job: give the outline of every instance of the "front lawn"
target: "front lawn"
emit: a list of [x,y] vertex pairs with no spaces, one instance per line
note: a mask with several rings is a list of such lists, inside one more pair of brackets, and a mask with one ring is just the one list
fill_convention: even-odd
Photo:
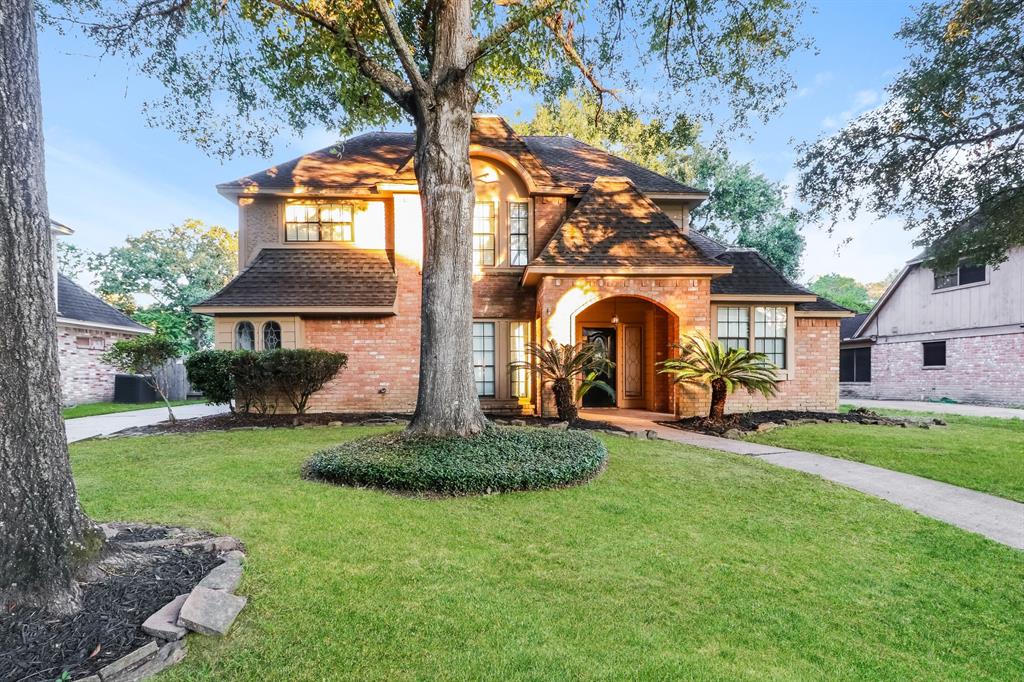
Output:
[[[122,403],[104,402],[81,404],[63,409],[63,419],[70,419],[107,414],[158,408],[166,409],[166,405],[163,401],[150,403]],[[203,399],[170,401],[172,408],[184,405],[203,403]]]
[[[751,436],[747,440],[793,449],[819,453],[870,464],[981,491],[1024,502],[1024,420],[935,415],[946,421],[949,426],[926,429],[848,424],[816,424],[787,427]],[[898,413],[923,418],[923,413]],[[886,414],[898,414],[892,411],[882,411]]]
[[1019,646],[1024,637],[1024,560],[1019,552],[844,488],[747,458],[686,448],[675,444],[604,437],[611,453],[607,471],[587,485],[569,489],[462,498],[424,499],[303,481],[299,468],[312,452],[343,439],[377,432],[370,427],[345,427],[156,436],[75,443],[71,449],[78,486],[88,511],[99,520],[128,519],[189,525],[237,535],[248,544],[249,557],[241,592],[251,598],[232,634],[223,640],[193,637],[186,660],[161,680],[488,679],[1021,679],[1024,672]]

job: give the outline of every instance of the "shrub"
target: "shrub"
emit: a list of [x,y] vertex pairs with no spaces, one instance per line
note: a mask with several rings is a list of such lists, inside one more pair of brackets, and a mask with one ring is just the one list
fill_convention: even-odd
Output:
[[277,349],[262,353],[267,370],[271,374],[276,391],[287,398],[298,414],[305,414],[309,397],[337,375],[347,363],[347,354],[319,349]]
[[357,439],[316,453],[303,467],[303,477],[344,485],[367,486],[408,492],[458,495],[540,489],[582,483],[595,476],[605,464],[607,452],[603,442],[583,431],[537,428],[493,426],[470,438],[433,438],[400,433],[389,433]]
[[255,411],[260,414],[276,411],[276,402],[273,397],[275,386],[274,376],[267,362],[265,352],[237,351],[233,355],[230,369],[237,409],[245,413]]
[[166,404],[170,421],[175,423],[176,419],[167,396],[167,389],[165,378],[159,370],[165,363],[178,357],[178,347],[173,341],[157,334],[145,334],[133,338],[116,341],[108,351],[102,355],[102,361],[122,371],[142,376],[146,382],[157,392]]
[[[577,405],[588,391],[597,388],[608,393],[614,400],[614,389],[598,377],[611,371],[614,365],[604,348],[594,343],[560,344],[551,338],[546,347],[540,344],[528,343],[525,348],[531,360],[509,363],[510,371],[523,370],[532,372],[535,368],[541,372],[544,382],[551,383],[559,419],[573,423],[578,417]],[[572,386],[578,377],[580,381],[574,397]]]
[[184,361],[189,381],[192,386],[201,391],[209,404],[227,404],[231,407],[231,402],[235,395],[234,381],[232,375],[232,364],[237,354],[244,351],[210,350],[202,350],[192,354]]

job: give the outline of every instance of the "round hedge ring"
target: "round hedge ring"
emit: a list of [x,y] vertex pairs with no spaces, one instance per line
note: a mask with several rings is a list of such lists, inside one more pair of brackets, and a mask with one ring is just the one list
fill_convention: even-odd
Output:
[[462,495],[562,487],[582,483],[596,476],[606,464],[607,450],[600,440],[582,431],[564,431],[541,428],[492,426],[476,436],[468,438],[428,438],[399,433],[387,433],[353,440],[315,453],[303,466],[303,476],[308,479],[353,486],[370,487],[413,493],[430,493],[446,495]]

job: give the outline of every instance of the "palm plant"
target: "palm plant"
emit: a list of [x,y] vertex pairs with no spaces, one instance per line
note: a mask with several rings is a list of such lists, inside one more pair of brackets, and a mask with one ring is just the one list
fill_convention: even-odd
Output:
[[[510,363],[509,370],[540,371],[544,383],[551,383],[559,419],[573,423],[578,416],[577,404],[587,392],[595,388],[605,391],[614,398],[614,389],[598,377],[611,370],[614,365],[603,348],[591,343],[561,344],[551,339],[546,347],[535,343],[526,344],[527,360]],[[573,383],[578,377],[580,382],[574,394]]]
[[676,383],[711,385],[710,420],[719,421],[723,420],[727,396],[739,387],[744,387],[750,393],[759,392],[768,399],[777,393],[777,378],[774,367],[764,354],[741,348],[726,349],[718,342],[711,339],[703,332],[696,332],[686,336],[685,341],[677,346],[680,356],[659,363],[659,372],[670,375]]

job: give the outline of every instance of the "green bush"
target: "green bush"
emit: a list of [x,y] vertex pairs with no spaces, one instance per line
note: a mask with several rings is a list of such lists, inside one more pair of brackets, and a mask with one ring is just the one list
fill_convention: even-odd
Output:
[[549,488],[582,483],[596,475],[606,463],[607,451],[603,442],[583,431],[519,427],[491,427],[471,438],[431,438],[398,433],[389,433],[353,440],[314,454],[303,467],[303,477],[338,484],[381,488],[408,492],[459,495]]
[[235,395],[234,383],[231,370],[236,354],[243,351],[213,350],[203,350],[191,354],[184,362],[190,384],[197,389],[202,392],[208,404],[230,404]]
[[262,353],[262,360],[273,379],[274,388],[278,394],[285,396],[299,415],[305,413],[309,397],[337,375],[347,365],[347,354],[319,349],[276,349]]
[[274,375],[265,359],[266,352],[236,351],[233,355],[230,372],[235,394],[236,409],[245,413],[255,411],[260,414],[276,411],[276,401],[274,395],[275,386]]

